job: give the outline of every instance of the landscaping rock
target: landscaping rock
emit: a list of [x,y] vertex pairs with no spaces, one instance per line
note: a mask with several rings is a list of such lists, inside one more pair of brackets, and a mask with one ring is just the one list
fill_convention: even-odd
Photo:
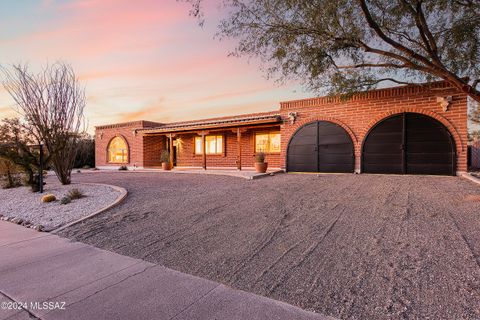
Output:
[[37,225],[33,227],[34,230],[39,231],[43,231],[44,229],[45,228],[41,225]]
[[18,224],[22,224],[24,220],[20,218],[16,217],[17,218],[13,218],[12,221],[14,223]]
[[58,201],[44,203],[40,201],[41,195],[37,193],[32,193],[28,187],[22,187],[11,189],[0,189],[1,214],[0,219],[4,221],[10,220],[6,215],[20,218],[34,225],[41,225],[48,229],[53,229],[91,214],[107,206],[115,201],[121,193],[119,191],[108,186],[84,184],[73,184],[64,186],[52,179],[52,181],[49,180],[45,187],[45,194],[52,194],[59,200],[68,195],[71,190],[76,189],[81,191],[84,197],[79,197],[67,205],[63,205]]

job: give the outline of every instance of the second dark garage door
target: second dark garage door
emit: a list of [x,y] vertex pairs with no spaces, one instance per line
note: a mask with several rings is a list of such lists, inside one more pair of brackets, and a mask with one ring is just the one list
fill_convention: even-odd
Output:
[[288,147],[287,156],[287,170],[297,172],[354,172],[354,150],[352,141],[348,133],[340,125],[325,121],[317,121],[305,125],[298,130],[292,137]]
[[368,134],[364,142],[362,150],[362,172],[369,173],[423,174],[454,175],[456,160],[454,143],[446,127],[435,119],[421,114],[411,113],[403,113],[386,119],[377,124]]

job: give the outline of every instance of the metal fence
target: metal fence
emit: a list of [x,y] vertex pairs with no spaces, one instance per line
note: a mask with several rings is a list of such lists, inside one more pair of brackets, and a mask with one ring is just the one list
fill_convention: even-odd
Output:
[[480,169],[480,140],[479,140],[472,142],[472,143],[470,147],[470,158],[469,156],[470,161],[470,165],[471,169]]

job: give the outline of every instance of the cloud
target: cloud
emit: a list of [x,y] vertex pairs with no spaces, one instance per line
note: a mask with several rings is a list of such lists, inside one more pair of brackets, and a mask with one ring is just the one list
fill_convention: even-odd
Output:
[[58,59],[71,63],[80,79],[85,83],[88,103],[86,110],[92,125],[145,118],[158,121],[174,121],[240,113],[261,111],[276,105],[281,100],[304,98],[303,92],[293,93],[289,85],[281,88],[265,80],[252,59],[250,65],[241,59],[230,58],[226,55],[234,46],[233,42],[212,40],[220,13],[215,10],[218,1],[206,0],[207,22],[205,28],[199,28],[195,19],[188,16],[189,4],[174,0],[41,0],[20,2],[8,12],[0,11],[0,61],[4,64],[28,61],[32,67],[36,68]]
[[[164,101],[165,99],[162,97],[156,101],[138,109],[134,111],[129,111],[128,113],[124,113],[120,114],[120,121],[146,120],[158,121],[156,120],[152,120],[157,118],[160,113],[165,110]],[[163,118],[162,121],[166,121]]]

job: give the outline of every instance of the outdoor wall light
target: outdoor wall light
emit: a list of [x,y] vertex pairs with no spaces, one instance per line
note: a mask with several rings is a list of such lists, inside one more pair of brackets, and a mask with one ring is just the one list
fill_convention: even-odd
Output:
[[290,124],[294,124],[296,119],[298,115],[297,112],[289,112],[288,115],[288,119],[290,120]]
[[448,109],[452,101],[452,96],[447,96],[445,97],[437,97],[437,103],[439,103],[442,108],[442,109],[444,112],[448,111]]

